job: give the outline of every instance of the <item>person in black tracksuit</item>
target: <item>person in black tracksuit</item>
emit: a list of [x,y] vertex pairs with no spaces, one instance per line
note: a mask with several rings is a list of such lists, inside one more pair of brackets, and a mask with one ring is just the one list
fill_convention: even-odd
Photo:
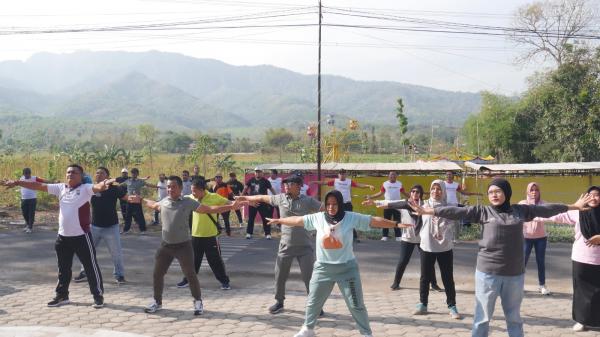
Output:
[[73,258],[75,254],[82,263],[87,274],[90,291],[94,298],[93,308],[100,308],[104,306],[102,276],[96,259],[96,255],[90,231],[91,213],[90,201],[93,195],[106,190],[116,180],[108,179],[94,185],[81,182],[84,172],[82,166],[72,164],[67,167],[66,176],[67,183],[47,184],[39,182],[33,182],[13,180],[3,181],[2,185],[9,187],[19,186],[35,190],[47,192],[58,197],[60,214],[58,235],[55,244],[55,248],[58,265],[58,282],[56,288],[56,296],[47,305],[52,308],[69,303],[69,287],[71,279]]
[[[267,239],[271,239],[270,232],[271,228],[266,219],[268,217],[272,217],[273,210],[271,205],[263,203],[259,203],[257,207],[249,206],[249,214],[246,239],[251,239],[253,232],[255,218],[258,212],[262,219],[265,236]],[[269,190],[272,194],[276,194],[269,181],[265,178],[264,178],[262,169],[256,167],[255,172],[255,177],[252,178],[247,182],[242,195],[266,195]]]
[[[237,180],[236,173],[232,171],[229,175],[230,179],[227,181],[227,185],[229,186],[232,191],[232,197],[228,200],[234,200],[233,196],[241,196],[244,189],[244,185],[241,182]],[[241,226],[243,224],[243,220],[242,213],[240,209],[236,209],[235,212],[237,216],[239,225]]]

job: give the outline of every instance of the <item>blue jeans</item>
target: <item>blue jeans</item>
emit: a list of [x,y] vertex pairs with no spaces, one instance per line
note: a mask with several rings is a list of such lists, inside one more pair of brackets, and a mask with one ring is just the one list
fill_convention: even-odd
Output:
[[97,250],[99,244],[104,240],[105,241],[113,262],[114,268],[113,274],[115,278],[124,277],[124,271],[122,253],[122,249],[119,231],[119,225],[117,224],[110,227],[100,227],[92,225],[91,228],[91,232],[94,246]]
[[523,297],[524,274],[513,276],[504,276],[485,273],[476,270],[475,277],[475,287],[476,303],[472,333],[472,337],[487,337],[489,330],[489,323],[492,317],[497,297],[500,296],[506,322],[508,335],[511,337],[524,337],[523,322],[520,315],[520,308]]
[[524,243],[525,251],[525,265],[526,267],[530,255],[533,248],[535,248],[536,264],[537,262],[539,285],[545,285],[545,255],[547,243],[547,236],[542,238],[532,239],[525,239],[525,245]]

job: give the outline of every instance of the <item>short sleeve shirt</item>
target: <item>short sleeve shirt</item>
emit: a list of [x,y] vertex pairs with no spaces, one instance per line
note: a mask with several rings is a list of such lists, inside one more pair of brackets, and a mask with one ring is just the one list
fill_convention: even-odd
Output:
[[344,218],[338,225],[337,229],[343,246],[339,249],[325,249],[322,244],[325,233],[325,228],[329,225],[326,220],[323,212],[303,216],[305,230],[317,230],[316,245],[316,260],[323,263],[340,264],[345,263],[356,258],[353,253],[353,229],[368,231],[371,220],[371,216],[353,212],[345,212]]
[[[321,204],[318,200],[301,194],[299,197],[294,199],[290,196],[284,193],[271,196],[271,205],[279,207],[281,217],[283,218],[293,216],[301,216],[317,212],[320,210]],[[280,242],[289,246],[309,246],[314,240],[305,228],[297,226],[291,226],[281,225],[281,240]]]
[[73,189],[64,184],[48,184],[48,193],[57,196],[59,200],[59,228],[58,235],[69,237],[80,236],[90,232],[91,212],[90,201],[93,195],[92,184],[82,184]]
[[[275,194],[280,194],[282,191],[282,178],[278,177],[274,179],[273,179],[269,177],[268,180],[275,191]],[[268,191],[268,195],[274,195],[269,191]]]
[[192,193],[191,189],[192,185],[192,181],[191,179],[189,180],[183,180],[182,182],[183,186],[181,194],[184,195],[191,195]]
[[191,240],[188,222],[189,220],[189,215],[200,206],[200,203],[195,200],[188,198],[181,198],[174,200],[169,197],[159,200],[160,210],[160,214],[162,226],[162,238],[166,243],[171,244],[179,243]]
[[116,204],[117,200],[125,196],[126,192],[124,188],[121,187],[111,186],[107,190],[94,194],[91,199],[92,211],[92,225],[99,227],[109,227],[118,224],[118,218],[116,210]]
[[249,189],[248,193],[250,194],[248,195],[267,195],[267,193],[271,187],[270,183],[267,179],[263,178],[259,179],[252,177],[246,184],[246,185]]
[[448,205],[456,205],[458,204],[457,193],[460,189],[459,183],[455,182],[449,183],[445,181],[444,182],[446,190],[447,202]]
[[[219,233],[214,222],[210,218],[208,214],[193,212],[192,219],[192,237],[216,237]],[[229,201],[229,200],[215,193],[206,193],[200,202],[204,205],[209,206],[213,206],[226,205]],[[185,197],[197,201],[199,201],[192,195]],[[211,214],[212,218],[217,222],[217,214]]]
[[141,195],[142,193],[142,189],[145,185],[145,181],[140,179],[134,179],[130,178],[124,182],[127,188],[127,193],[130,195]]
[[384,199],[387,200],[400,200],[401,198],[401,192],[404,192],[403,184],[399,181],[397,181],[393,183],[388,180],[383,183],[381,188],[381,192],[384,192]]
[[[20,190],[21,194],[21,199],[25,200],[30,199],[36,199],[37,194],[35,190],[30,189],[22,187],[21,188]],[[35,176],[30,176],[30,178],[25,178],[25,176],[21,176],[20,181],[35,182],[44,182],[43,180],[38,178]]]
[[337,190],[342,194],[343,200],[344,203],[348,203],[352,201],[351,194],[351,188],[353,187],[357,187],[357,184],[353,181],[352,180],[347,178],[343,181],[337,178],[335,180],[329,181],[327,185],[329,186],[333,186],[335,190]]

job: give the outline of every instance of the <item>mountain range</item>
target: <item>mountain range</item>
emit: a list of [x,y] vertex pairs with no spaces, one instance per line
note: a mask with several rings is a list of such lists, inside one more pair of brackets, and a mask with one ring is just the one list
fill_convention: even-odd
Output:
[[[200,59],[178,54],[154,51],[144,52],[99,52],[82,51],[68,54],[37,53],[25,61],[0,61],[0,115],[21,116],[95,122],[104,122],[133,126],[143,123],[151,123],[158,127],[184,131],[278,127],[303,128],[316,119],[317,75],[305,75],[268,65],[250,66],[236,66],[210,59]],[[349,118],[357,119],[361,124],[380,125],[392,125],[396,123],[396,100],[402,97],[409,125],[428,125],[432,122],[445,125],[461,125],[469,115],[479,110],[481,99],[478,93],[454,92],[395,82],[377,81],[358,81],[338,76],[324,75],[322,79],[322,112],[325,119],[328,114],[336,115],[340,123]]]

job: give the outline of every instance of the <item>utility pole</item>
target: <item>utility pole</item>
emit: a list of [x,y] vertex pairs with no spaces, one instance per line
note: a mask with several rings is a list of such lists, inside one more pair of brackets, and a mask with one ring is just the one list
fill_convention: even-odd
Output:
[[[322,19],[322,7],[321,0],[319,0],[319,15],[318,38],[318,79],[317,116],[318,120],[317,127],[318,127],[317,134],[317,179],[321,182],[321,164],[322,160],[321,143],[321,41]],[[321,186],[319,183],[318,188],[318,200],[321,200]]]

